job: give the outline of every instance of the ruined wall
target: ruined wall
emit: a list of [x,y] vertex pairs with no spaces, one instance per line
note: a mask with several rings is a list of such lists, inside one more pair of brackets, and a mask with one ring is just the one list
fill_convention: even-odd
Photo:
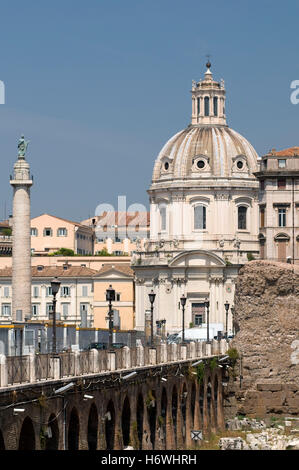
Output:
[[239,376],[230,391],[235,393],[234,412],[254,415],[262,417],[268,414],[282,414],[299,415],[299,266],[282,263],[266,261],[253,261],[241,268],[236,284],[235,299],[235,317],[237,334],[232,343],[241,355],[240,367],[241,381]]

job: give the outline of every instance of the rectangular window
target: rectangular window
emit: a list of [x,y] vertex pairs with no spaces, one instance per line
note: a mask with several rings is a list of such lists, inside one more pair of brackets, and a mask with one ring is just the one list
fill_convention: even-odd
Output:
[[39,297],[39,288],[38,286],[34,286],[33,289],[33,297],[35,297],[35,298]]
[[192,320],[194,325],[196,326],[200,326],[205,320],[205,303],[203,302],[199,303],[192,303]]
[[206,229],[206,207],[201,205],[197,205],[199,206],[195,206],[194,211],[194,228],[195,230],[200,229]]
[[196,326],[200,326],[203,322],[203,315],[201,314],[196,314],[194,317],[194,325]]
[[120,301],[121,295],[120,293],[116,293],[116,301]]
[[46,314],[48,315],[52,313],[53,311],[53,304],[51,303],[47,303],[46,306]]
[[83,312],[87,313],[88,309],[88,304],[86,303],[80,303],[80,314],[85,313]]
[[33,346],[34,344],[34,330],[30,330],[26,329],[25,332],[25,345],[28,346]]
[[260,190],[263,191],[264,191],[265,187],[265,181],[264,180],[260,180]]
[[11,314],[11,304],[2,304],[2,316],[10,316]]
[[70,304],[68,303],[62,303],[62,312],[65,317],[68,316],[69,312],[69,308]]
[[82,286],[82,295],[83,297],[87,297],[88,295],[88,286]]
[[58,237],[63,236],[67,236],[67,229],[65,228],[58,228],[57,233],[57,235]]
[[243,206],[239,206],[238,209],[238,229],[241,230],[246,230],[246,225],[247,211],[247,207]]
[[49,237],[52,236],[52,229],[50,228],[45,228],[43,234],[45,237]]
[[66,286],[62,286],[64,287],[61,287],[61,295],[64,296],[70,296],[70,287]]
[[277,188],[280,189],[285,189],[286,187],[286,179],[284,178],[278,178],[277,181]]
[[37,236],[38,235],[38,231],[37,228],[31,228],[31,236]]
[[52,292],[52,287],[50,286],[49,285],[46,289],[46,296],[48,297],[53,295]]
[[4,297],[7,298],[9,297],[9,287],[5,286],[4,289]]
[[285,168],[286,166],[286,160],[284,159],[279,159],[278,162],[278,167],[281,168]]
[[33,316],[37,316],[39,313],[39,304],[32,304],[32,314]]
[[281,227],[286,227],[286,209],[284,208],[279,208],[278,211],[278,226]]

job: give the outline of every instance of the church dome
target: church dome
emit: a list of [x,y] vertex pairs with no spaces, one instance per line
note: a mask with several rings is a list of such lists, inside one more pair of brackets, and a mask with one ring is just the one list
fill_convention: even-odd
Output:
[[257,171],[257,162],[258,156],[252,145],[241,135],[227,126],[225,111],[225,94],[224,81],[214,81],[210,70],[210,62],[204,78],[198,82],[192,81],[192,113],[191,124],[185,129],[179,132],[169,139],[160,152],[155,162],[152,180],[153,184],[164,181],[186,179],[196,180],[206,178],[254,178],[253,172]]
[[227,126],[215,125],[190,125],[186,129],[181,131],[172,137],[164,146],[160,152],[154,166],[153,177],[153,182],[160,180],[188,178],[217,177],[233,177],[240,178],[253,177],[253,172],[257,170],[257,162],[258,156],[252,145],[241,135]]

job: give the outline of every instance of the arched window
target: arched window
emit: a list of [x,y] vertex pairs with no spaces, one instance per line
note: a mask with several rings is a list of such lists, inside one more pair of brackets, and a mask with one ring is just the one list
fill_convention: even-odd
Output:
[[194,228],[195,230],[202,229],[206,229],[206,207],[202,205],[198,205],[194,207]]
[[209,116],[209,97],[205,97],[204,100],[204,114],[205,116]]
[[214,97],[213,100],[214,116],[217,116],[218,114],[218,97]]
[[197,113],[199,116],[200,112],[200,98],[197,98]]
[[166,229],[166,207],[161,207],[160,210],[160,223],[161,231],[165,231]]
[[246,221],[247,207],[245,206],[239,206],[238,209],[238,229],[243,230],[244,230],[248,227],[246,225]]

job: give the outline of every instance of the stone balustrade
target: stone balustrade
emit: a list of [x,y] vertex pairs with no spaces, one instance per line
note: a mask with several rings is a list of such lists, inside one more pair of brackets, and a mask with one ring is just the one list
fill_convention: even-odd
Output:
[[26,356],[10,356],[0,355],[0,388],[13,386],[18,384],[37,383],[64,378],[96,374],[118,370],[134,369],[138,367],[148,367],[160,364],[183,361],[193,361],[197,359],[221,356],[225,354],[229,346],[225,339],[218,341],[213,339],[210,343],[202,342],[192,342],[188,344],[161,344],[156,347],[146,347],[138,346],[134,348],[124,347],[120,350],[111,351],[101,350],[80,351],[61,353],[54,356],[50,355],[30,354]]

